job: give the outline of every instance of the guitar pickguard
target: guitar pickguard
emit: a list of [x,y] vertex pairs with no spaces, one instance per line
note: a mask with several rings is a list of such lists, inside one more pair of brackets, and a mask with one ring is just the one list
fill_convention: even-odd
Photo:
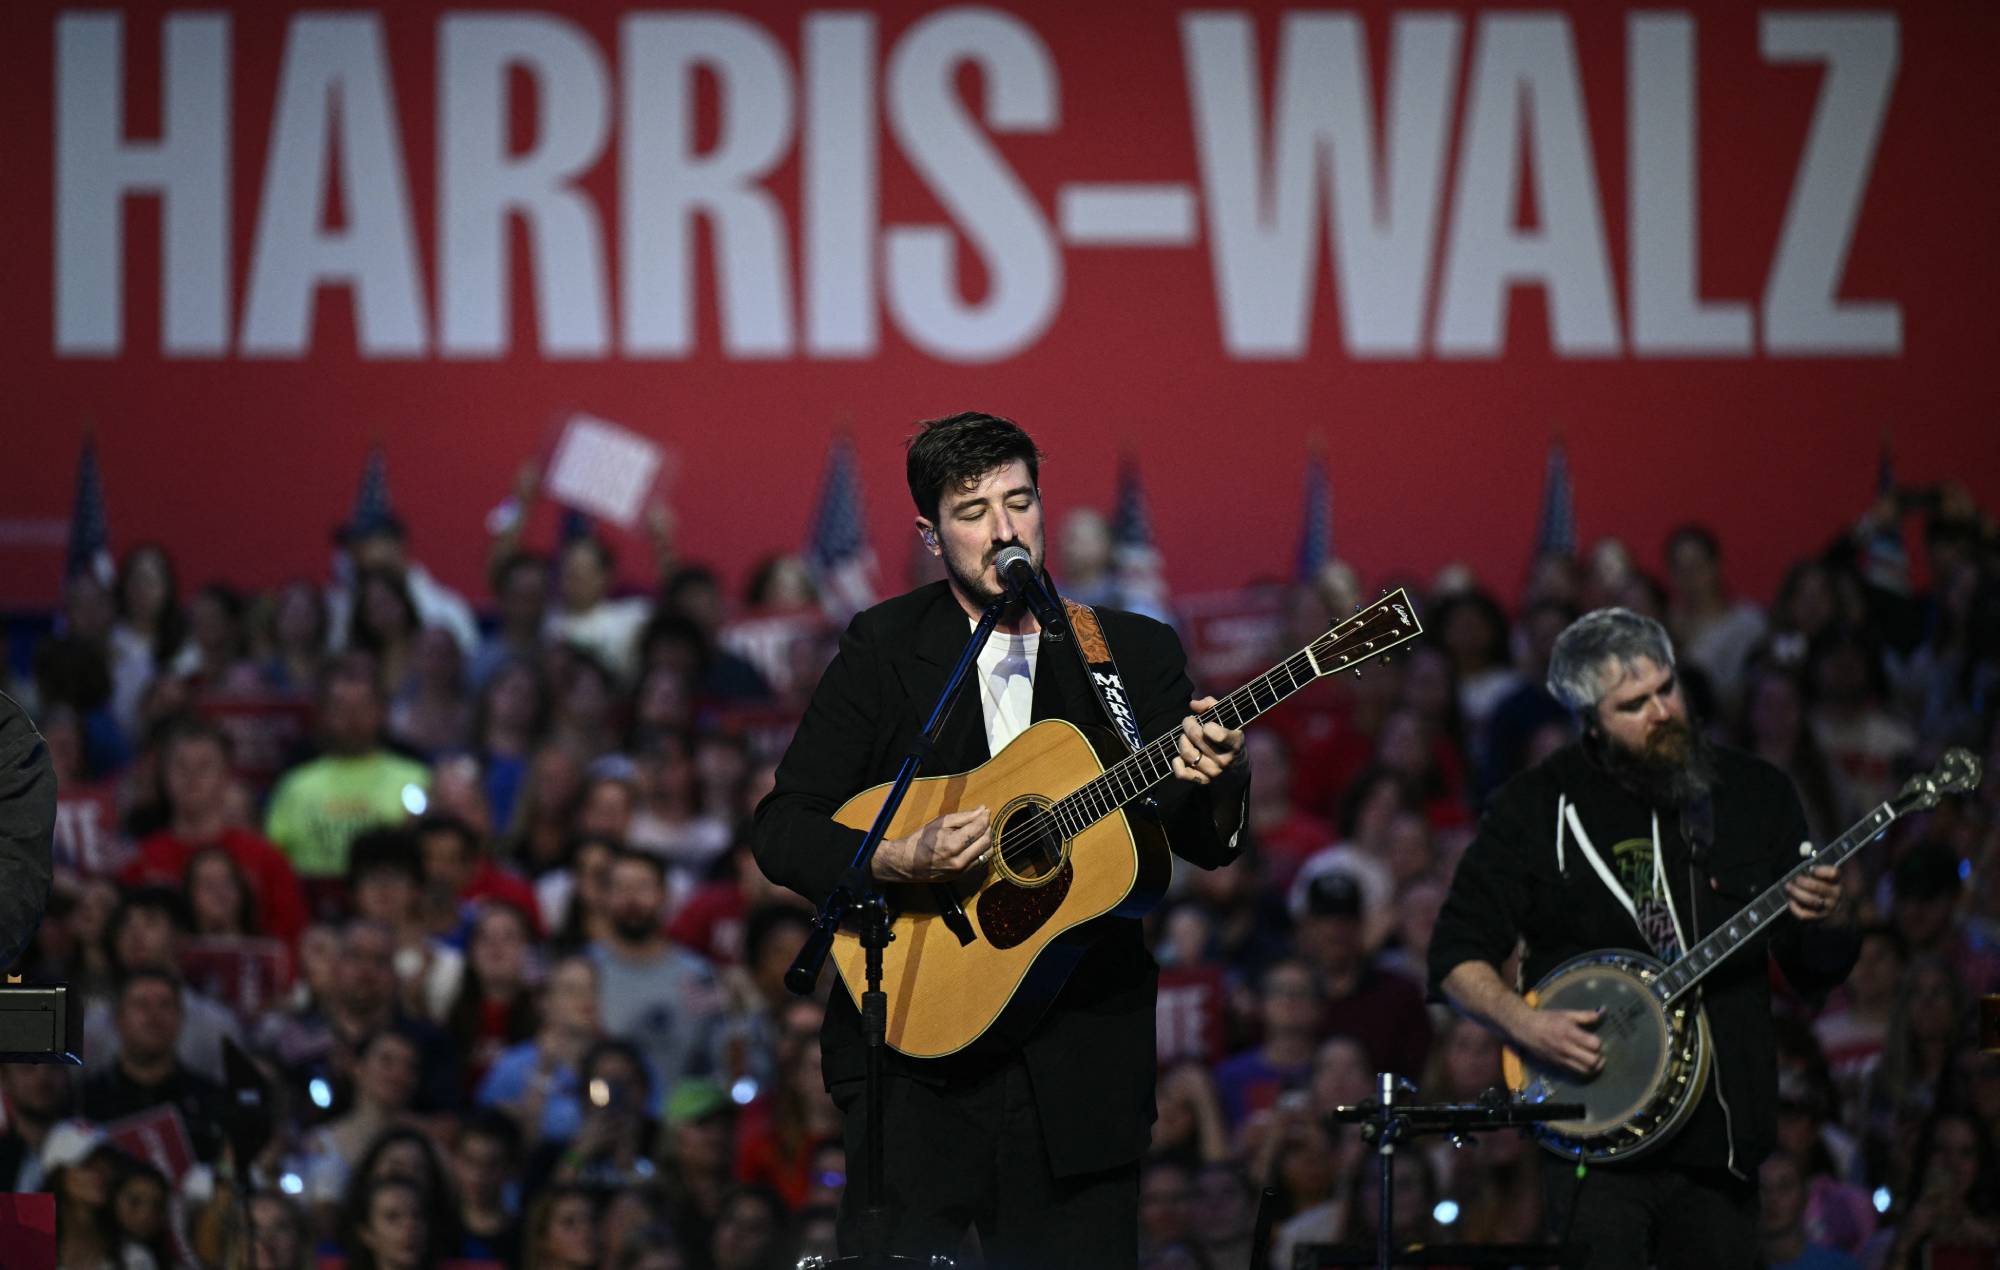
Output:
[[982,891],[973,907],[973,914],[979,925],[981,935],[995,948],[1004,949],[1016,946],[1028,939],[1055,914],[1068,894],[1074,875],[1073,864],[1066,859],[1054,877],[1045,883],[1027,889],[997,877]]

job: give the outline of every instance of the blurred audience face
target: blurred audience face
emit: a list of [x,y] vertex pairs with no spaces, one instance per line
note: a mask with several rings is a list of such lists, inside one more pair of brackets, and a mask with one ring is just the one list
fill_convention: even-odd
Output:
[[343,938],[337,927],[315,922],[302,933],[299,943],[299,960],[302,977],[315,1000],[325,1002],[333,995]]
[[727,1201],[717,1221],[712,1242],[714,1270],[756,1270],[766,1264],[780,1230],[781,1215],[766,1196],[751,1192],[739,1192]]
[[1140,1182],[1139,1209],[1142,1245],[1156,1249],[1188,1239],[1192,1227],[1194,1191],[1192,1180],[1187,1170],[1175,1163],[1155,1162],[1147,1166]]
[[1759,1180],[1760,1230],[1767,1239],[1791,1235],[1803,1220],[1807,1201],[1807,1191],[1798,1165],[1788,1154],[1776,1153],[1766,1159],[1761,1167]]
[[521,985],[528,976],[531,936],[527,920],[518,910],[507,904],[493,903],[484,907],[475,922],[468,944],[468,959],[480,981],[489,991]]
[[163,980],[148,977],[127,984],[119,996],[116,1022],[121,1054],[141,1063],[156,1063],[172,1055],[178,1042],[183,1020],[182,1004],[179,992]]
[[635,791],[627,781],[616,779],[601,779],[592,782],[588,787],[576,821],[577,831],[582,834],[606,838],[621,843],[626,841],[635,807]]
[[598,978],[594,964],[588,958],[577,956],[563,959],[551,970],[543,990],[543,1018],[551,1025],[566,1031],[594,1034],[601,1030],[598,997]]
[[614,929],[623,940],[634,944],[646,942],[660,933],[665,895],[660,873],[646,862],[620,858],[612,865],[610,879],[612,890],[609,906],[609,913]]
[[1310,1035],[1316,1027],[1319,1011],[1318,996],[1310,970],[1300,963],[1278,963],[1266,972],[1261,991],[1261,1015],[1267,1039],[1281,1037],[1294,1039]]
[[282,649],[318,654],[324,643],[324,612],[316,590],[311,584],[301,581],[286,584],[278,593],[273,621],[275,638]]
[[453,1169],[460,1193],[471,1203],[490,1208],[499,1202],[508,1177],[509,1163],[506,1144],[498,1138],[486,1133],[469,1130],[461,1134],[452,1156]]
[[0,1064],[0,1094],[4,1094],[10,1112],[13,1116],[50,1126],[69,1113],[72,1097],[68,1074],[64,1067],[56,1064]]
[[365,1217],[359,1235],[360,1241],[373,1255],[381,1270],[414,1270],[425,1263],[429,1236],[428,1225],[419,1191],[407,1182],[374,1188],[368,1200]]
[[367,869],[355,879],[351,888],[354,910],[357,916],[393,927],[401,927],[413,917],[419,893],[417,882],[410,873],[401,867],[380,866]]
[[375,1038],[355,1065],[354,1078],[357,1093],[376,1108],[391,1111],[406,1110],[414,1097],[419,1076],[419,1054],[413,1042],[398,1033],[386,1033]]
[[370,752],[376,747],[383,720],[383,710],[379,689],[365,676],[348,673],[339,675],[327,685],[323,698],[321,725],[327,748],[333,755],[356,756]]
[[1236,1165],[1205,1165],[1197,1175],[1195,1186],[1195,1227],[1199,1241],[1211,1246],[1240,1238],[1247,1229],[1253,1215],[1249,1185]]
[[172,741],[163,757],[163,776],[167,798],[177,817],[204,821],[220,812],[229,786],[231,774],[223,747],[215,738],[197,734],[178,737]]
[[1856,963],[1848,978],[1849,991],[1857,1003],[1886,1008],[1894,999],[1897,983],[1905,969],[1905,962],[1894,939],[1880,933],[1863,936]]
[[187,873],[187,892],[197,934],[207,935],[243,934],[241,921],[246,898],[246,889],[232,858],[224,851],[216,849],[200,852],[190,862]]
[[558,584],[563,606],[567,611],[579,613],[589,611],[604,599],[610,580],[605,564],[595,544],[585,539],[573,541],[562,549],[558,565]]
[[506,571],[502,579],[498,599],[502,626],[508,630],[531,634],[539,632],[546,614],[549,591],[547,571],[538,561],[524,559],[513,563]]
[[1311,1097],[1313,1106],[1323,1115],[1338,1106],[1359,1104],[1371,1096],[1373,1090],[1366,1050],[1350,1037],[1334,1037],[1322,1043],[1315,1056],[1311,1078]]
[[342,1008],[354,1014],[370,1016],[389,1010],[393,1003],[396,984],[394,965],[394,937],[389,931],[374,923],[358,922],[349,925],[342,934],[340,954],[336,962],[333,978],[334,994]]
[[1478,1024],[1462,1017],[1456,1017],[1446,1036],[1442,1071],[1444,1078],[1446,1099],[1454,1101],[1473,1101],[1485,1090],[1498,1086],[1502,1080],[1500,1043],[1494,1035]]
[[252,1253],[252,1270],[297,1270],[303,1249],[303,1232],[295,1212],[286,1202],[272,1195],[254,1195],[247,1204]]
[[173,921],[163,909],[148,903],[128,909],[118,931],[115,947],[119,965],[125,968],[176,966],[178,932]]
[[167,1195],[164,1179],[158,1175],[136,1170],[118,1184],[112,1203],[113,1217],[120,1231],[127,1237],[149,1245],[166,1233]]

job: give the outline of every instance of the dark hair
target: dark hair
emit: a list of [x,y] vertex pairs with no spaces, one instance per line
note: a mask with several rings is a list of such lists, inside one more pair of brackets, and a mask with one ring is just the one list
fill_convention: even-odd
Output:
[[[458,839],[465,849],[468,858],[477,859],[482,853],[483,842],[477,829],[462,817],[449,812],[432,811],[419,818],[413,826],[411,832],[417,840],[436,834],[448,834]],[[421,866],[421,851],[418,859]]]
[[218,858],[225,864],[238,890],[238,902],[235,917],[238,932],[247,935],[261,934],[261,926],[257,919],[256,896],[243,870],[234,857],[224,847],[208,846],[195,851],[188,857],[182,876],[182,887],[192,918],[193,898],[192,882],[196,866],[207,859]]
[[746,965],[753,965],[763,944],[775,934],[781,934],[786,927],[811,928],[811,915],[792,904],[780,902],[767,902],[750,910],[745,917],[743,931],[743,960]]
[[580,1199],[590,1205],[594,1226],[598,1207],[598,1194],[587,1187],[572,1183],[562,1183],[543,1188],[528,1208],[522,1222],[521,1258],[520,1265],[526,1270],[539,1270],[543,1263],[541,1244],[547,1233],[553,1215],[558,1205],[567,1200]]
[[166,1202],[171,1202],[173,1190],[163,1172],[151,1162],[121,1154],[116,1171],[107,1192],[107,1207],[122,1239],[137,1244],[152,1253],[156,1266],[172,1266],[176,1259],[173,1247],[173,1218],[170,1211],[163,1212],[162,1229],[150,1240],[139,1238],[135,1233],[124,1230],[117,1217],[117,1199],[120,1192],[133,1183],[140,1181],[149,1182],[159,1187]]
[[546,578],[549,568],[549,561],[537,553],[516,550],[507,554],[492,563],[488,575],[489,588],[497,595],[516,571],[526,568],[531,569]]
[[[369,1181],[365,1170],[358,1166],[353,1176],[357,1184],[350,1188],[343,1221],[342,1244],[346,1254],[348,1270],[377,1270],[378,1261],[361,1236],[370,1219],[373,1201],[377,1195],[390,1190],[405,1190],[415,1197],[425,1216],[426,1225],[424,1249],[418,1263],[420,1270],[429,1270],[440,1262],[439,1249],[450,1245],[437,1223],[438,1207],[433,1196],[426,1196],[424,1188],[406,1178],[390,1177]],[[409,1131],[391,1131],[376,1140],[364,1162],[369,1161],[377,1150],[391,1135]]]
[[156,982],[166,985],[173,993],[178,1001],[181,997],[183,989],[182,981],[176,973],[162,965],[148,965],[124,970],[117,980],[116,999],[120,1006],[131,989],[145,982]]
[[1691,542],[1700,547],[1712,562],[1720,562],[1722,555],[1719,539],[1712,529],[1700,523],[1684,523],[1670,531],[1664,542],[1663,554],[1670,556],[1678,545],[1684,542]]
[[226,732],[210,720],[194,714],[180,713],[165,721],[157,732],[155,744],[162,756],[175,745],[192,741],[210,742],[220,748],[226,761],[234,762],[234,743]]
[[377,828],[356,835],[352,841],[346,879],[350,890],[357,887],[367,875],[378,872],[393,872],[402,874],[420,887],[422,883],[421,857],[414,835],[408,830],[400,828]]
[[352,647],[371,654],[379,654],[385,646],[383,633],[377,629],[368,614],[366,591],[370,585],[378,583],[386,587],[402,606],[411,637],[415,636],[424,626],[405,577],[396,571],[384,568],[364,569],[355,580],[349,617],[348,643]]
[[559,555],[566,556],[574,550],[580,547],[587,549],[595,556],[601,568],[608,574],[615,573],[616,565],[615,553],[609,544],[595,532],[583,534],[564,542],[559,549]]
[[119,964],[117,947],[124,928],[134,912],[148,909],[163,914],[183,937],[192,931],[192,923],[186,899],[177,888],[159,885],[139,887],[125,896],[114,910],[103,931],[103,947],[107,959],[115,969],[126,969]]
[[1912,1175],[1907,1193],[1912,1202],[1924,1194],[1933,1158],[1937,1131],[1945,1121],[1956,1120],[1967,1125],[1973,1135],[1976,1160],[1974,1175],[1967,1196],[1967,1207],[1973,1214],[1990,1216],[2000,1209],[2000,1165],[1992,1133],[1980,1116],[1969,1107],[1949,1106],[1930,1115],[1922,1125],[1912,1160]]
[[510,1167],[518,1161],[524,1146],[524,1138],[521,1128],[512,1115],[495,1107],[482,1107],[473,1112],[466,1120],[458,1136],[462,1144],[467,1138],[482,1137],[495,1141],[501,1146],[504,1158]]
[[[498,913],[519,923],[530,946],[535,942],[535,923],[518,905],[502,900],[486,900],[479,903],[468,927],[463,971],[457,992],[443,1021],[446,1030],[461,1043],[462,1052],[471,1053],[482,1030],[487,989],[472,955],[472,945],[484,923]],[[537,995],[525,982],[507,1004],[503,1023],[505,1040],[509,1045],[531,1039],[539,1026],[540,1016]]]
[[316,700],[320,708],[324,709],[327,699],[336,685],[344,683],[359,683],[365,685],[379,704],[385,695],[371,658],[351,653],[331,661],[324,670],[319,681]]
[[1435,605],[1430,615],[1432,628],[1442,635],[1459,610],[1471,610],[1483,618],[1489,630],[1482,655],[1489,666],[1507,666],[1511,656],[1510,641],[1510,625],[1503,607],[1492,595],[1480,589],[1475,588],[1450,595]]
[[936,522],[943,493],[948,485],[969,488],[987,473],[1017,459],[1026,463],[1031,482],[1038,484],[1042,453],[1024,430],[1011,420],[998,416],[970,411],[921,422],[907,444],[906,479],[918,513]]
[[186,617],[179,600],[177,573],[171,557],[160,543],[144,541],[128,549],[120,563],[113,589],[114,609],[121,620],[131,621],[128,587],[135,565],[142,557],[151,556],[156,560],[164,576],[165,594],[150,651],[155,667],[164,667],[177,653],[186,633]]
[[[614,854],[611,863],[614,868],[620,863],[635,862],[641,863],[654,873],[663,886],[667,880],[667,867],[663,858],[646,850],[614,843]],[[609,839],[597,839],[602,842]]]
[[1402,811],[1419,812],[1423,807],[1422,793],[1411,779],[1399,771],[1378,765],[1370,765],[1353,778],[1339,798],[1336,816],[1336,827],[1342,839],[1351,841],[1358,828],[1362,812],[1377,786],[1386,783],[1395,786]]

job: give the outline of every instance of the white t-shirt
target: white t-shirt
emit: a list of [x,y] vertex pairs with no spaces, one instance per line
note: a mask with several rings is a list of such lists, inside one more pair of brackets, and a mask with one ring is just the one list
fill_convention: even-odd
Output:
[[979,654],[976,667],[990,754],[996,755],[1028,726],[1032,720],[1033,680],[1039,657],[1040,632],[1018,636],[995,630]]

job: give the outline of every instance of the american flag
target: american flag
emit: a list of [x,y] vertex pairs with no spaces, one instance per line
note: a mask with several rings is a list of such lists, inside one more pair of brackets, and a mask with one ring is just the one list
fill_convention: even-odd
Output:
[[[1890,521],[1869,535],[1862,553],[1863,572],[1871,583],[1894,593],[1906,594],[1910,591],[1909,558],[1904,542],[1901,510],[1898,506]],[[1885,432],[1878,460],[1876,490],[1878,499],[1895,499],[1897,489],[1894,462],[1889,439]]]
[[1128,455],[1121,458],[1118,470],[1116,504],[1112,528],[1114,552],[1120,564],[1157,564],[1158,558],[1136,459]]
[[1537,556],[1554,555],[1573,556],[1577,548],[1577,528],[1572,487],[1564,443],[1559,438],[1551,443],[1548,455],[1536,550]]
[[1314,445],[1306,470],[1303,518],[1296,559],[1295,575],[1298,581],[1305,582],[1315,578],[1332,558],[1331,494],[1323,446]]
[[868,543],[858,468],[852,443],[843,436],[832,443],[817,505],[813,514],[805,557],[829,616],[842,621],[875,602],[875,557]]
[[1162,613],[1167,600],[1162,557],[1155,545],[1137,462],[1131,455],[1120,459],[1116,503],[1112,527],[1113,555],[1118,606],[1150,614]]
[[395,519],[390,501],[386,472],[386,459],[380,445],[370,447],[349,525],[350,533],[361,535],[392,525]]
[[80,458],[64,575],[67,581],[87,573],[107,588],[113,584],[115,569],[110,548],[107,510],[93,437],[85,436]]

